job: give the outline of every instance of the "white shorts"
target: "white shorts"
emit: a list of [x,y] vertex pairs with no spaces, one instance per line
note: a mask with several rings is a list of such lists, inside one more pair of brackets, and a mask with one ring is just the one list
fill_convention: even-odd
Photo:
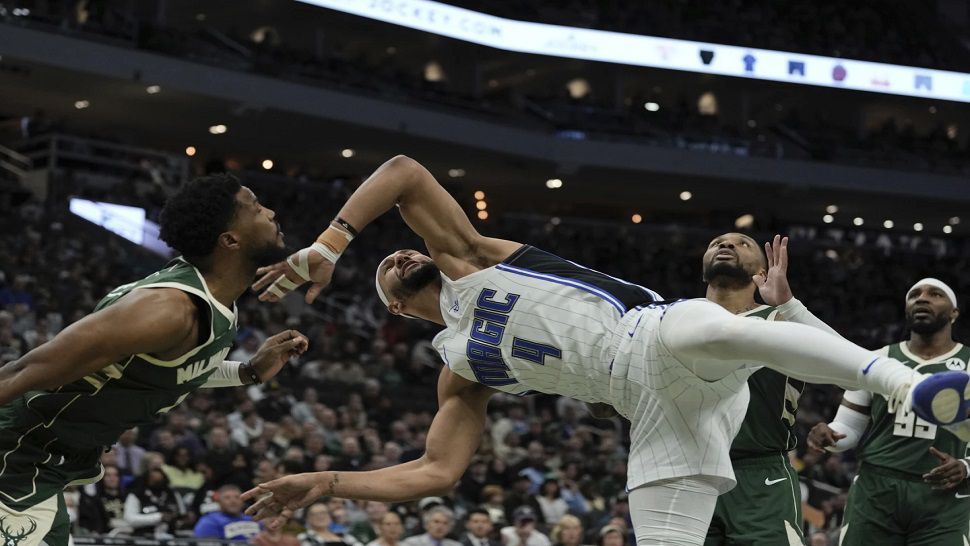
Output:
[[730,447],[745,415],[749,399],[747,380],[758,368],[724,363],[735,368],[722,379],[709,382],[701,379],[674,357],[663,343],[659,327],[664,314],[672,304],[651,305],[628,313],[622,320],[623,335],[617,347],[612,366],[611,389],[613,405],[618,412],[631,421],[631,447],[629,459],[627,488],[631,490],[648,483],[675,478],[692,476],[703,478],[720,493],[730,490],[736,483],[729,454]]

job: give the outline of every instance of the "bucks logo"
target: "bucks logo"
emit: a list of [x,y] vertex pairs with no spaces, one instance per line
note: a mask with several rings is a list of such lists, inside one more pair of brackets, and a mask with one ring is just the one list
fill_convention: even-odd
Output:
[[31,518],[27,517],[28,525],[23,527],[19,527],[16,532],[11,528],[6,526],[6,517],[0,517],[0,537],[3,541],[2,546],[17,546],[22,541],[34,532],[37,528],[37,522]]

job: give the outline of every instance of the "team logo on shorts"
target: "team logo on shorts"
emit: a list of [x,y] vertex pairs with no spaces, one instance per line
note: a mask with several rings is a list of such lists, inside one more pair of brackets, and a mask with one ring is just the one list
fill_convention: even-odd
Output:
[[959,358],[954,357],[949,359],[946,363],[946,367],[951,370],[967,370],[967,365],[965,361]]
[[16,546],[22,541],[34,532],[37,528],[37,522],[31,518],[26,518],[29,523],[25,526],[18,527],[16,531],[12,528],[6,526],[6,517],[0,517],[0,537],[3,541],[3,546]]

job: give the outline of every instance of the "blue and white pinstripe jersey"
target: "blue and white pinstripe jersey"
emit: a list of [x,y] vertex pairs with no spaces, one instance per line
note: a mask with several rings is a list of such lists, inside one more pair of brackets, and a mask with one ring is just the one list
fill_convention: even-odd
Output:
[[616,348],[621,320],[629,310],[661,300],[659,293],[584,267],[526,244],[501,263],[456,280],[442,276],[440,306],[447,328],[434,338],[434,345],[451,370],[463,377],[509,393],[541,392],[566,396],[589,402],[610,402],[611,361]]

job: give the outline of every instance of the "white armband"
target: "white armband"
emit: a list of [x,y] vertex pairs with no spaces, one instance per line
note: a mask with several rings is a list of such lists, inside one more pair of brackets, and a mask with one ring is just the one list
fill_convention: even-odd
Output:
[[828,425],[830,429],[838,433],[846,436],[833,445],[826,448],[827,451],[834,452],[841,452],[852,448],[856,446],[869,423],[870,416],[844,405],[840,405],[834,420]]
[[783,317],[786,321],[798,323],[816,328],[836,336],[841,337],[839,333],[834,330],[823,321],[815,316],[801,301],[794,297],[785,303],[776,307],[776,309]]
[[223,361],[209,377],[207,381],[200,388],[215,388],[240,386],[244,385],[239,376],[239,369],[242,363],[237,361]]

